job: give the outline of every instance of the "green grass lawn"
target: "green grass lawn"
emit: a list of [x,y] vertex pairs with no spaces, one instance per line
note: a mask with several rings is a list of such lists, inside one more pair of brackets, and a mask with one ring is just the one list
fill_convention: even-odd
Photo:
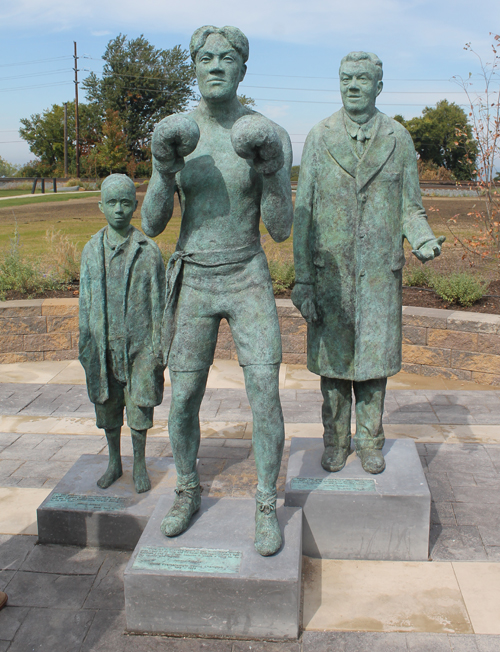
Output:
[[[0,202],[0,209],[15,206],[20,206],[32,204],[67,201],[71,199],[83,199],[92,196],[100,196],[100,192],[82,192],[81,195],[76,193],[72,194],[65,193],[57,194],[51,193],[42,195],[37,193],[38,196],[17,198],[7,199]],[[0,191],[6,193],[11,191]],[[16,194],[23,194],[17,192],[16,190]],[[10,196],[8,195],[0,195],[1,196]]]

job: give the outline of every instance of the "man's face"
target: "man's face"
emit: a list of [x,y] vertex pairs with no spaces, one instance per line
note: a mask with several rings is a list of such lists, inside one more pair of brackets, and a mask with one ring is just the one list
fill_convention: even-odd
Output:
[[346,62],[341,66],[340,75],[340,88],[343,104],[347,112],[352,114],[371,113],[374,111],[376,98],[382,90],[383,83],[377,79],[374,64],[365,59],[360,61],[350,61]]
[[138,203],[135,196],[135,192],[124,184],[115,184],[105,189],[102,193],[101,200],[99,203],[99,208],[104,214],[109,225],[117,231],[123,231],[129,227],[132,217]]
[[230,100],[235,96],[239,84],[243,79],[247,68],[243,63],[241,56],[221,34],[210,34],[205,43],[196,55],[196,74],[201,95],[207,100],[224,101]]

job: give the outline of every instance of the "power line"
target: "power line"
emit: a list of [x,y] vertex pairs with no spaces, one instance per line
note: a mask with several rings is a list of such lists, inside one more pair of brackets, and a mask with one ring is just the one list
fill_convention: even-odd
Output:
[[38,88],[42,88],[58,86],[65,85],[72,83],[71,81],[66,81],[64,82],[57,82],[50,84],[45,84],[35,85],[20,87],[14,87],[10,88],[0,89],[0,92],[10,92],[20,90],[26,90]]
[[18,75],[0,78],[0,81],[25,78],[34,77],[45,76],[53,74],[58,74],[62,72],[68,72],[73,70],[66,68],[64,69],[60,69],[53,71],[25,74],[27,75]]
[[6,64],[0,64],[0,67],[7,67],[16,66],[29,65],[43,63],[51,61],[62,60],[72,59],[72,57],[66,56],[57,57],[44,59],[40,59],[24,62],[17,62]]

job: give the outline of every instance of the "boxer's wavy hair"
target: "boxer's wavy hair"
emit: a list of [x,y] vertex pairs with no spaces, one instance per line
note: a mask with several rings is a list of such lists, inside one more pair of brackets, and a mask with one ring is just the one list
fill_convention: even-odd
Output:
[[136,194],[136,188],[134,183],[130,177],[124,174],[115,173],[110,175],[104,179],[101,185],[101,195],[107,189],[114,186],[124,184],[131,190]]
[[368,60],[374,66],[377,77],[377,81],[381,81],[383,77],[383,73],[382,62],[376,54],[369,52],[357,51],[353,51],[347,55],[342,58],[339,71],[340,73],[342,66],[345,62],[356,61]]
[[193,62],[195,62],[197,53],[204,45],[209,35],[214,34],[219,34],[225,38],[234,49],[239,53],[242,58],[244,63],[248,60],[249,54],[249,43],[247,38],[242,31],[235,27],[231,26],[225,26],[221,28],[209,25],[198,28],[193,34],[190,43],[190,52]]

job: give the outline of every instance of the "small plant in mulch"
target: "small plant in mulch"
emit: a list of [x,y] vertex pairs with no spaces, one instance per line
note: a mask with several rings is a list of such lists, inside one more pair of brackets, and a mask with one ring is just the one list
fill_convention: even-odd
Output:
[[7,292],[17,292],[30,298],[40,293],[58,288],[61,283],[51,275],[44,273],[39,260],[34,260],[26,256],[23,251],[20,242],[19,234],[16,227],[16,229],[9,248],[3,255],[0,255],[0,299],[4,300]]
[[451,304],[458,304],[465,307],[470,307],[484,296],[486,284],[471,274],[466,272],[456,272],[446,276],[442,276],[434,274],[432,280],[432,287],[441,298]]

